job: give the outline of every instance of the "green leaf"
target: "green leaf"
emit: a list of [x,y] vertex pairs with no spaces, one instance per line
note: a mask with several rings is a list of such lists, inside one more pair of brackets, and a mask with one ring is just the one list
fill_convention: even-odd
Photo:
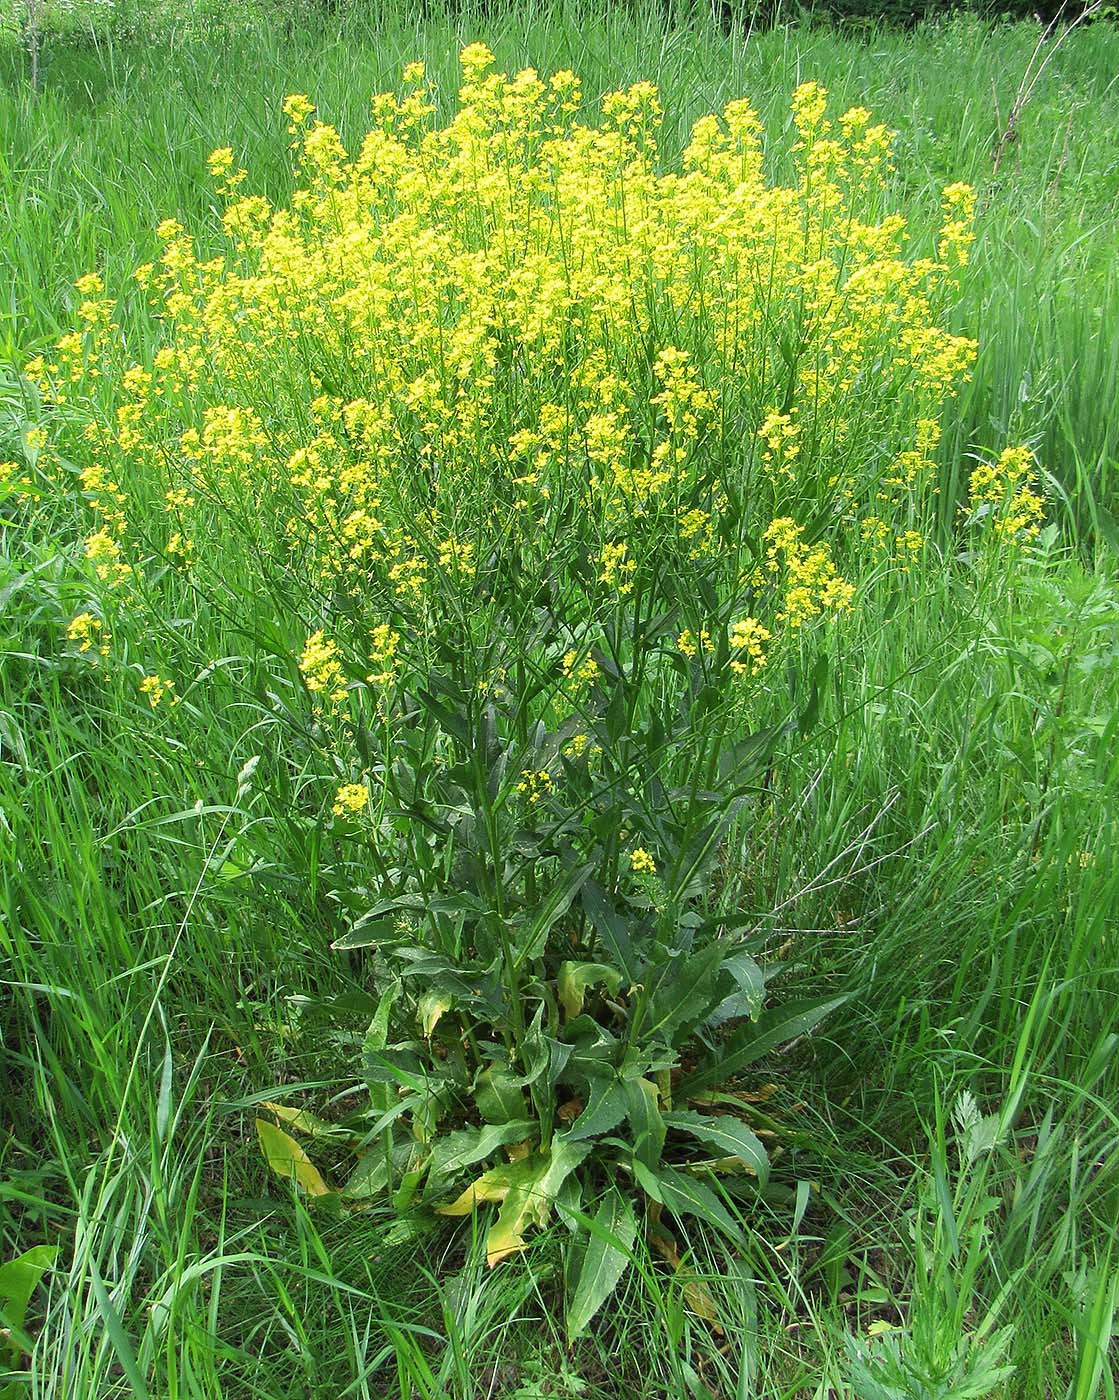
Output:
[[671,894],[679,899],[701,892],[703,880],[708,876],[720,859],[724,844],[723,839],[735,819],[740,803],[732,800],[727,808],[693,835],[674,863],[672,871],[666,878]]
[[572,1076],[592,1079],[601,1075],[607,1066],[614,1066],[618,1061],[622,1047],[621,1042],[595,1019],[584,1013],[566,1024],[563,1031],[564,1040],[574,1048],[570,1063]]
[[659,1095],[657,1086],[646,1078],[626,1079],[623,1084],[626,1107],[626,1117],[631,1130],[631,1143],[635,1157],[645,1166],[655,1171],[660,1162],[666,1134],[666,1127],[659,1108]]
[[417,914],[423,911],[423,901],[415,894],[390,898],[379,901],[364,912],[345,934],[331,944],[333,950],[347,950],[373,946],[381,942],[399,942],[395,917],[402,912]]
[[699,1021],[711,1005],[716,975],[724,959],[723,949],[716,942],[698,952],[672,954],[644,974],[648,998],[646,1015],[641,1028],[643,1037],[648,1038],[657,1035],[669,1040],[678,1027]]
[[745,952],[741,952],[724,959],[721,972],[728,974],[737,988],[724,997],[704,1021],[705,1026],[717,1027],[729,1020],[748,1016],[755,1019],[763,1004],[765,985],[765,975],[755,959]]
[[760,1139],[736,1118],[730,1115],[706,1116],[690,1111],[675,1111],[663,1115],[666,1125],[688,1134],[720,1154],[741,1159],[747,1169],[755,1175],[763,1186],[768,1178],[769,1162],[767,1153]]
[[567,1307],[566,1325],[568,1341],[573,1342],[587,1327],[613,1292],[631,1262],[631,1253],[636,1235],[636,1221],[631,1207],[617,1187],[611,1187],[586,1227],[589,1235]]
[[292,1138],[269,1121],[257,1118],[256,1125],[258,1135],[266,1161],[275,1174],[288,1182],[293,1181],[311,1196],[326,1196],[332,1191],[301,1146]]
[[553,1090],[558,1083],[561,1075],[574,1050],[573,1045],[545,1034],[541,1028],[543,1006],[524,1035],[523,1046],[523,1059],[526,1073],[523,1082],[527,1084],[534,1084],[542,1079],[548,1089]]
[[432,1150],[429,1168],[429,1190],[445,1178],[452,1177],[467,1167],[492,1156],[502,1147],[508,1144],[538,1138],[538,1129],[530,1120],[522,1119],[451,1132],[438,1140]]
[[506,1069],[493,1065],[478,1075],[474,1091],[474,1101],[481,1116],[487,1123],[500,1124],[511,1120],[523,1118],[525,1107],[524,1095],[519,1081]]
[[388,1189],[391,1179],[406,1172],[415,1154],[415,1143],[406,1140],[389,1144],[387,1152],[384,1145],[377,1144],[361,1157],[341,1193],[348,1200],[368,1200],[378,1197]]
[[715,1193],[706,1183],[663,1165],[657,1173],[663,1205],[676,1216],[691,1215],[720,1230],[735,1243],[742,1243],[743,1231]]
[[679,1097],[688,1097],[715,1084],[723,1083],[747,1066],[754,1063],[778,1047],[810,1031],[832,1011],[848,1000],[848,994],[837,997],[793,1003],[775,1009],[762,1016],[757,1023],[749,1023],[737,1030],[719,1047],[713,1062],[686,1076],[677,1087]]
[[621,1080],[603,1075],[593,1080],[588,1104],[582,1113],[576,1118],[566,1136],[572,1140],[585,1140],[599,1137],[615,1128],[627,1116],[628,1098],[627,1090]]
[[567,912],[575,898],[595,868],[595,863],[588,863],[568,871],[566,880],[557,883],[533,910],[527,911],[521,927],[516,930],[517,956],[516,963],[518,968],[543,954],[549,932],[556,922]]
[[0,1315],[6,1328],[10,1329],[7,1343],[20,1346],[15,1335],[22,1331],[29,1300],[45,1272],[52,1267],[57,1256],[57,1248],[39,1244],[0,1266]]
[[624,917],[618,912],[600,886],[589,879],[582,888],[581,897],[583,908],[600,941],[610,953],[612,963],[621,968],[626,979],[631,982],[635,979],[638,969],[638,962]]
[[566,961],[561,964],[557,987],[559,999],[563,1007],[567,1020],[573,1020],[582,1013],[586,988],[596,985],[604,985],[611,996],[616,996],[621,986],[622,976],[615,968],[603,963]]
[[[395,980],[385,988],[378,1001],[377,1008],[363,1039],[363,1056],[367,1064],[379,1052],[384,1050],[387,1045],[393,1007],[400,991],[400,982]],[[382,1113],[387,1111],[395,1097],[390,1086],[382,1082],[374,1083],[369,1084],[371,1107]]]
[[826,651],[820,651],[812,672],[809,697],[805,705],[797,717],[796,724],[799,732],[804,735],[813,728],[818,718],[821,700],[826,691],[829,668],[829,661]]

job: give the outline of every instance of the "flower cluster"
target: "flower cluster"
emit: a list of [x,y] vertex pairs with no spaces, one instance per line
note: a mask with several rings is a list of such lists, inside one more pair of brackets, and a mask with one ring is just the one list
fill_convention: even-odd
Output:
[[[760,121],[745,100],[699,120],[675,169],[661,160],[657,91],[645,82],[605,97],[597,122],[587,122],[573,74],[500,73],[484,44],[464,49],[458,108],[442,122],[421,65],[408,65],[400,93],[375,96],[370,131],[352,151],[301,93],[283,102],[299,185],[285,207],[272,206],[226,146],[208,160],[224,206],[225,252],[203,259],[189,230],[172,217],[159,224],[160,255],[134,277],[163,329],[156,351],[134,361],[100,278],[81,278],[76,325],[29,367],[60,450],[81,466],[90,571],[128,607],[153,598],[151,579],[225,588],[221,560],[243,558],[275,602],[277,631],[289,630],[292,665],[342,748],[363,703],[387,719],[422,689],[425,669],[442,657],[468,658],[470,690],[548,724],[591,711],[628,667],[668,685],[668,674],[634,660],[662,620],[678,676],[721,668],[739,703],[776,651],[854,606],[860,579],[885,558],[903,570],[920,550],[943,408],[967,378],[976,347],[945,324],[971,239],[974,194],[959,183],[945,189],[943,226],[930,248],[910,250],[904,216],[888,209],[892,135],[860,107],[832,116],[823,87],[807,82],[793,94],[792,178],[784,185],[766,181]],[[1009,458],[972,482],[973,503],[1000,505],[1000,534],[1024,535],[1037,524],[1030,476]],[[520,782],[530,806],[550,790],[535,763]],[[322,620],[320,631],[291,630],[294,615]],[[500,632],[509,650],[491,649],[485,627]],[[571,639],[557,669],[556,637]]]
[[969,483],[969,503],[974,515],[991,516],[996,535],[1007,540],[1026,540],[1034,538],[1039,532],[1044,513],[1044,500],[1038,490],[1034,454],[1027,446],[1005,448],[994,463],[981,463],[971,473]]

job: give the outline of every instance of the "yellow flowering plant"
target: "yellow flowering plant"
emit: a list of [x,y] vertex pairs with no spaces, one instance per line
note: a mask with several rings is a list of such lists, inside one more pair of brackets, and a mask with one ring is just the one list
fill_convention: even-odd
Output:
[[[91,576],[124,607],[152,606],[160,588],[190,587],[238,619],[244,590],[272,604],[277,650],[305,703],[307,761],[321,764],[323,820],[358,851],[376,892],[337,944],[367,954],[381,1006],[364,1041],[369,1107],[357,1135],[362,1155],[342,1195],[463,1214],[491,1201],[490,1262],[516,1250],[555,1207],[575,1221],[586,1194],[614,1182],[604,1209],[628,1231],[636,1190],[670,1215],[698,1214],[734,1232],[707,1177],[748,1196],[764,1184],[769,1161],[744,1104],[711,1094],[776,1044],[815,1025],[825,1005],[762,1012],[763,979],[737,913],[711,897],[725,842],[786,736],[810,718],[823,671],[802,680],[785,722],[751,733],[756,693],[779,660],[812,656],[816,632],[856,605],[860,580],[892,542],[903,572],[923,537],[943,408],[968,375],[976,347],[944,325],[971,243],[972,194],[950,185],[936,246],[910,252],[903,215],[890,210],[891,135],[860,107],[835,117],[813,82],[793,94],[793,182],[767,183],[758,118],[744,100],[699,121],[678,168],[661,168],[657,90],[645,82],[606,97],[589,123],[575,75],[498,72],[487,48],[464,49],[458,109],[441,124],[421,65],[408,65],[401,92],[373,98],[371,130],[352,153],[302,94],[284,101],[299,185],[283,208],[257,195],[231,147],[212,153],[228,247],[209,259],[177,220],[160,225],[161,256],[135,276],[165,330],[150,363],[130,363],[101,283],[88,282],[76,327],[30,369],[71,457],[84,463]],[[604,1298],[586,1283],[571,1301],[576,1332]],[[245,561],[241,590],[228,577],[228,559]]]

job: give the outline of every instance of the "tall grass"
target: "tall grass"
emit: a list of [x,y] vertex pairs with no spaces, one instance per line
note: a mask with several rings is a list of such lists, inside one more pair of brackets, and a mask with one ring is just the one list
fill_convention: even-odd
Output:
[[[331,867],[344,858],[322,825],[290,823],[304,778],[290,762],[283,697],[251,648],[219,649],[222,621],[202,607],[167,623],[213,673],[182,702],[191,723],[161,730],[128,675],[147,638],[116,636],[123,666],[103,676],[58,648],[68,620],[83,607],[77,520],[5,505],[0,533],[0,1008],[0,1261],[44,1241],[61,1252],[27,1319],[36,1344],[21,1373],[38,1396],[639,1395],[845,1396],[904,1395],[961,1395],[986,1365],[995,1395],[1081,1399],[1114,1394],[1115,1221],[1119,1214],[1117,1018],[1119,591],[1105,513],[1115,496],[1119,275],[1114,257],[1117,32],[1098,24],[1061,51],[996,179],[990,173],[995,89],[1005,110],[1036,37],[1029,27],[985,28],[970,22],[856,40],[803,29],[743,37],[694,18],[667,29],[654,11],[497,11],[363,16],[313,29],[266,24],[215,38],[171,27],[161,48],[108,35],[47,48],[43,92],[27,91],[19,52],[8,51],[0,100],[0,337],[8,369],[0,397],[0,458],[14,452],[31,410],[16,369],[69,322],[75,276],[97,265],[113,283],[153,253],[162,216],[218,234],[204,158],[227,143],[277,200],[292,188],[280,100],[307,90],[346,136],[365,130],[368,94],[395,85],[404,61],[422,57],[449,96],[460,38],[485,38],[503,65],[576,69],[590,94],[645,76],[661,85],[670,160],[698,115],[746,92],[775,133],[795,81],[813,76],[898,128],[907,206],[935,219],[941,183],[972,178],[983,196],[978,241],[957,329],[980,337],[980,358],[942,443],[944,534],[915,588],[878,598],[832,646],[833,685],[811,735],[777,769],[727,857],[780,988],[850,994],[815,1037],[764,1068],[789,1198],[761,1208],[738,1260],[696,1230],[682,1275],[643,1255],[598,1338],[567,1351],[556,1316],[563,1290],[558,1238],[489,1273],[480,1242],[410,1235],[378,1212],[338,1219],[293,1203],[268,1180],[251,1131],[254,1103],[275,1092],[344,1108],[371,993],[359,958],[327,951],[343,925]],[[973,449],[1027,435],[1050,473],[1051,530],[1013,572],[985,577],[951,528]],[[703,1287],[720,1314],[721,1335],[696,1313]],[[996,1338],[1016,1371],[1000,1380]],[[149,333],[138,308],[126,331]]]

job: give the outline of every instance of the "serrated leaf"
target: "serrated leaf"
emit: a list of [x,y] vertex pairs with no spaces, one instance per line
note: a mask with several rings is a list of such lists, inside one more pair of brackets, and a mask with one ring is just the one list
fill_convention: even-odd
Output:
[[718,1049],[717,1055],[711,1063],[686,1076],[676,1088],[680,1096],[689,1097],[715,1084],[724,1083],[744,1068],[762,1058],[778,1047],[810,1031],[832,1011],[848,1000],[848,994],[837,997],[789,1004],[766,1013],[755,1023],[749,1023],[734,1032]]
[[311,1196],[324,1196],[330,1194],[331,1190],[304,1150],[294,1139],[267,1120],[258,1118],[256,1124],[258,1135],[266,1161],[275,1174],[286,1181],[293,1181]]
[[615,968],[602,963],[566,961],[560,967],[557,986],[558,995],[568,1021],[573,1020],[582,1013],[586,990],[593,985],[604,985],[611,996],[616,996],[621,986],[622,976]]
[[733,1242],[742,1243],[743,1231],[712,1189],[703,1182],[663,1165],[657,1173],[663,1206],[677,1216],[691,1215],[719,1229]]
[[[363,1058],[367,1064],[387,1045],[393,1007],[400,991],[400,983],[394,979],[381,993],[376,1010],[363,1039]],[[383,1113],[390,1108],[395,1097],[390,1085],[382,1082],[369,1082],[370,1103],[374,1110]]]
[[610,954],[613,963],[622,969],[624,975],[632,981],[637,973],[638,961],[625,920],[599,885],[588,879],[581,892],[581,900],[584,911],[602,944]]
[[645,974],[648,1003],[642,1033],[647,1039],[657,1035],[669,1040],[680,1026],[699,1020],[711,1004],[713,987],[717,973],[723,961],[723,952],[717,943],[695,953],[670,955]]
[[573,1294],[567,1308],[567,1335],[570,1344],[582,1333],[614,1291],[631,1262],[631,1253],[636,1235],[636,1221],[632,1209],[616,1186],[607,1192],[590,1222],[587,1241],[576,1279]]
[[502,1165],[488,1171],[467,1187],[452,1203],[436,1207],[437,1214],[452,1217],[468,1216],[479,1206],[486,1203],[502,1203],[515,1186],[531,1178],[537,1169],[534,1159],[525,1160]]
[[592,1081],[590,1096],[587,1106],[572,1124],[567,1136],[574,1141],[597,1138],[613,1129],[627,1116],[627,1094],[622,1082],[618,1079],[601,1076]]
[[526,1230],[533,1225],[541,1226],[545,1224],[560,1188],[565,1180],[591,1150],[590,1144],[573,1142],[565,1138],[555,1137],[548,1153],[538,1155],[521,1164],[529,1169],[528,1174],[508,1191],[498,1216],[486,1236],[487,1264],[492,1268],[503,1259],[525,1247],[524,1236]]
[[452,1132],[439,1139],[432,1150],[429,1168],[429,1185],[437,1185],[443,1178],[452,1177],[466,1168],[493,1155],[508,1144],[525,1141],[538,1135],[537,1126],[526,1118]]
[[664,1121],[670,1127],[686,1133],[723,1155],[741,1159],[746,1169],[756,1175],[763,1186],[768,1178],[769,1160],[764,1146],[758,1137],[739,1120],[731,1115],[707,1116],[690,1111],[677,1111],[664,1114]]
[[405,1172],[414,1155],[415,1144],[407,1140],[396,1143],[392,1143],[387,1154],[383,1145],[377,1144],[361,1157],[341,1193],[344,1198],[358,1201],[375,1199],[388,1189],[391,1179]]
[[646,1167],[655,1172],[660,1161],[666,1134],[665,1124],[659,1108],[659,1093],[656,1085],[648,1079],[640,1078],[625,1080],[623,1086],[626,1108],[626,1116],[631,1132],[631,1141],[634,1156]]
[[477,1076],[474,1092],[474,1101],[482,1118],[487,1122],[495,1124],[522,1118],[524,1114],[525,1102],[522,1087],[513,1074],[503,1068],[492,1066]]
[[518,968],[543,954],[548,934],[556,922],[567,912],[575,898],[595,868],[594,863],[588,863],[568,871],[566,879],[556,884],[533,910],[527,911],[523,926],[517,930],[516,940],[518,945],[517,962]]
[[717,1027],[729,1020],[746,1016],[756,1018],[763,1003],[765,987],[765,976],[755,959],[746,953],[741,952],[724,959],[721,972],[729,974],[735,984],[735,990],[726,995],[705,1019],[704,1024],[710,1027]]

